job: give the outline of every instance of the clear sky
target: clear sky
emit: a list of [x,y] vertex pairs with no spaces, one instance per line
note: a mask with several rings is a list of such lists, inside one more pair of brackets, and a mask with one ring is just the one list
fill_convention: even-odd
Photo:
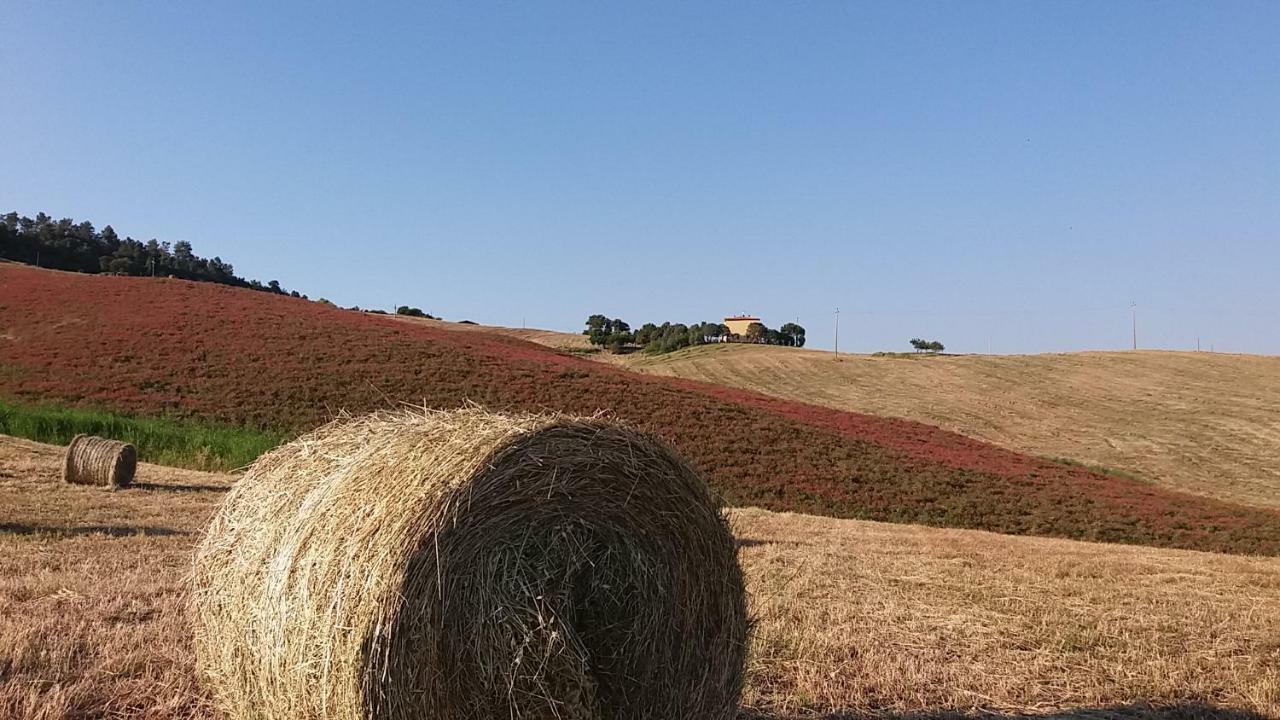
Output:
[[1280,2],[637,2],[413,4],[0,2],[6,31],[0,39],[0,209],[86,219],[140,239],[189,240],[200,254],[229,259],[240,273],[350,306],[414,305],[447,318],[575,330],[594,311],[630,321],[698,321],[751,311],[774,327],[798,318],[816,347],[831,347],[833,308],[841,307],[841,350],[906,349],[911,336],[934,337],[959,352],[1029,352],[1129,346],[1131,300],[1138,302],[1139,342],[1145,346],[1280,353]]

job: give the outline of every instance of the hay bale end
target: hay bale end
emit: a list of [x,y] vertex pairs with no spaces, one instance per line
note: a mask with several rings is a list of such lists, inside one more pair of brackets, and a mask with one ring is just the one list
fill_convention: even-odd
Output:
[[742,577],[727,520],[702,478],[660,441],[598,419],[498,414],[470,410],[384,413],[326,426],[260,458],[226,497],[196,555],[194,605],[198,662],[222,716],[231,720],[254,718],[565,720],[681,718],[733,719],[743,679],[748,624]]
[[131,484],[136,473],[137,459],[136,448],[131,444],[85,434],[78,434],[73,438],[66,451],[63,469],[63,481],[67,483],[121,488]]

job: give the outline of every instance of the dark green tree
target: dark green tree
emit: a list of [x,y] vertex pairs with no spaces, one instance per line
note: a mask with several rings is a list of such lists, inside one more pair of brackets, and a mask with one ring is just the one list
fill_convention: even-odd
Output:
[[609,318],[601,314],[595,314],[588,317],[586,324],[586,328],[583,332],[584,335],[591,335],[597,333],[608,333]]
[[779,332],[782,337],[782,344],[794,347],[803,347],[805,343],[805,329],[797,323],[788,322],[780,327]]
[[647,346],[655,336],[659,328],[654,323],[645,323],[634,333],[634,343],[642,347]]
[[395,314],[414,317],[433,319],[438,319],[416,307],[404,306],[400,306],[396,308]]

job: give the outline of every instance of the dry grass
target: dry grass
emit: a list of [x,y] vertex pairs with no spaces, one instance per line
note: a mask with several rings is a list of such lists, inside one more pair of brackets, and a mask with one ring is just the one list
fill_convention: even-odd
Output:
[[510,327],[461,323],[399,315],[391,316],[403,321],[422,324],[439,329],[462,332],[481,332],[501,335],[564,351],[580,351],[594,348],[586,335],[533,328],[514,328]]
[[735,515],[759,623],[749,673],[748,705],[777,706],[783,715],[832,708],[909,713],[927,709],[1026,712],[1108,707],[1142,701],[1162,706],[1190,703],[1218,704],[1275,716],[1280,710],[1280,561],[934,529],[742,510]]
[[[732,512],[750,592],[759,621],[748,670],[745,718],[845,717],[838,712],[881,717],[952,717],[952,712],[1054,713],[1062,717],[1207,717],[1234,720],[1280,715],[1280,560],[1061,541],[739,510]],[[222,496],[227,477],[140,465],[137,488],[114,492],[60,484],[58,448],[0,438],[0,718],[210,718],[208,700],[195,679],[185,580],[197,532]]]
[[[1280,357],[1190,352],[1095,352],[1010,356],[877,357],[845,354],[837,364],[827,352],[752,345],[712,345],[661,356],[598,354],[593,359],[656,375],[679,377],[752,390],[778,397],[840,409],[921,421],[1024,452],[1129,472],[1165,486],[1202,495],[1270,507],[1280,507]],[[555,331],[460,325],[470,331],[489,331],[560,349],[589,347],[585,336]]]
[[328,720],[447,718],[558,720],[678,718],[732,719],[740,692],[747,627],[742,578],[728,526],[703,480],[663,445],[633,431],[601,420],[549,415],[502,415],[469,409],[448,412],[392,411],[333,423],[274,450],[255,463],[229,494],[195,557],[195,586],[198,662],[226,718],[324,718]]
[[922,421],[1020,451],[1119,469],[1165,486],[1211,497],[1280,508],[1280,357],[1174,352],[1081,353],[1021,356],[844,357],[837,363],[830,353],[763,346],[717,344],[657,357],[631,356],[628,366],[638,371],[722,384],[829,407]]
[[0,718],[138,718],[164,720],[211,717],[193,672],[187,586],[193,543],[230,482],[230,477],[140,464],[133,488],[117,491],[60,482],[62,448],[0,436]]

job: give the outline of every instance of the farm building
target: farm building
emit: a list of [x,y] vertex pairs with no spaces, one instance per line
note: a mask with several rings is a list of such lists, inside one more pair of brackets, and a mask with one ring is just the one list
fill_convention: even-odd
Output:
[[732,335],[745,336],[748,328],[752,323],[759,323],[762,321],[758,317],[746,315],[738,315],[724,318],[724,324],[728,327],[729,331]]

